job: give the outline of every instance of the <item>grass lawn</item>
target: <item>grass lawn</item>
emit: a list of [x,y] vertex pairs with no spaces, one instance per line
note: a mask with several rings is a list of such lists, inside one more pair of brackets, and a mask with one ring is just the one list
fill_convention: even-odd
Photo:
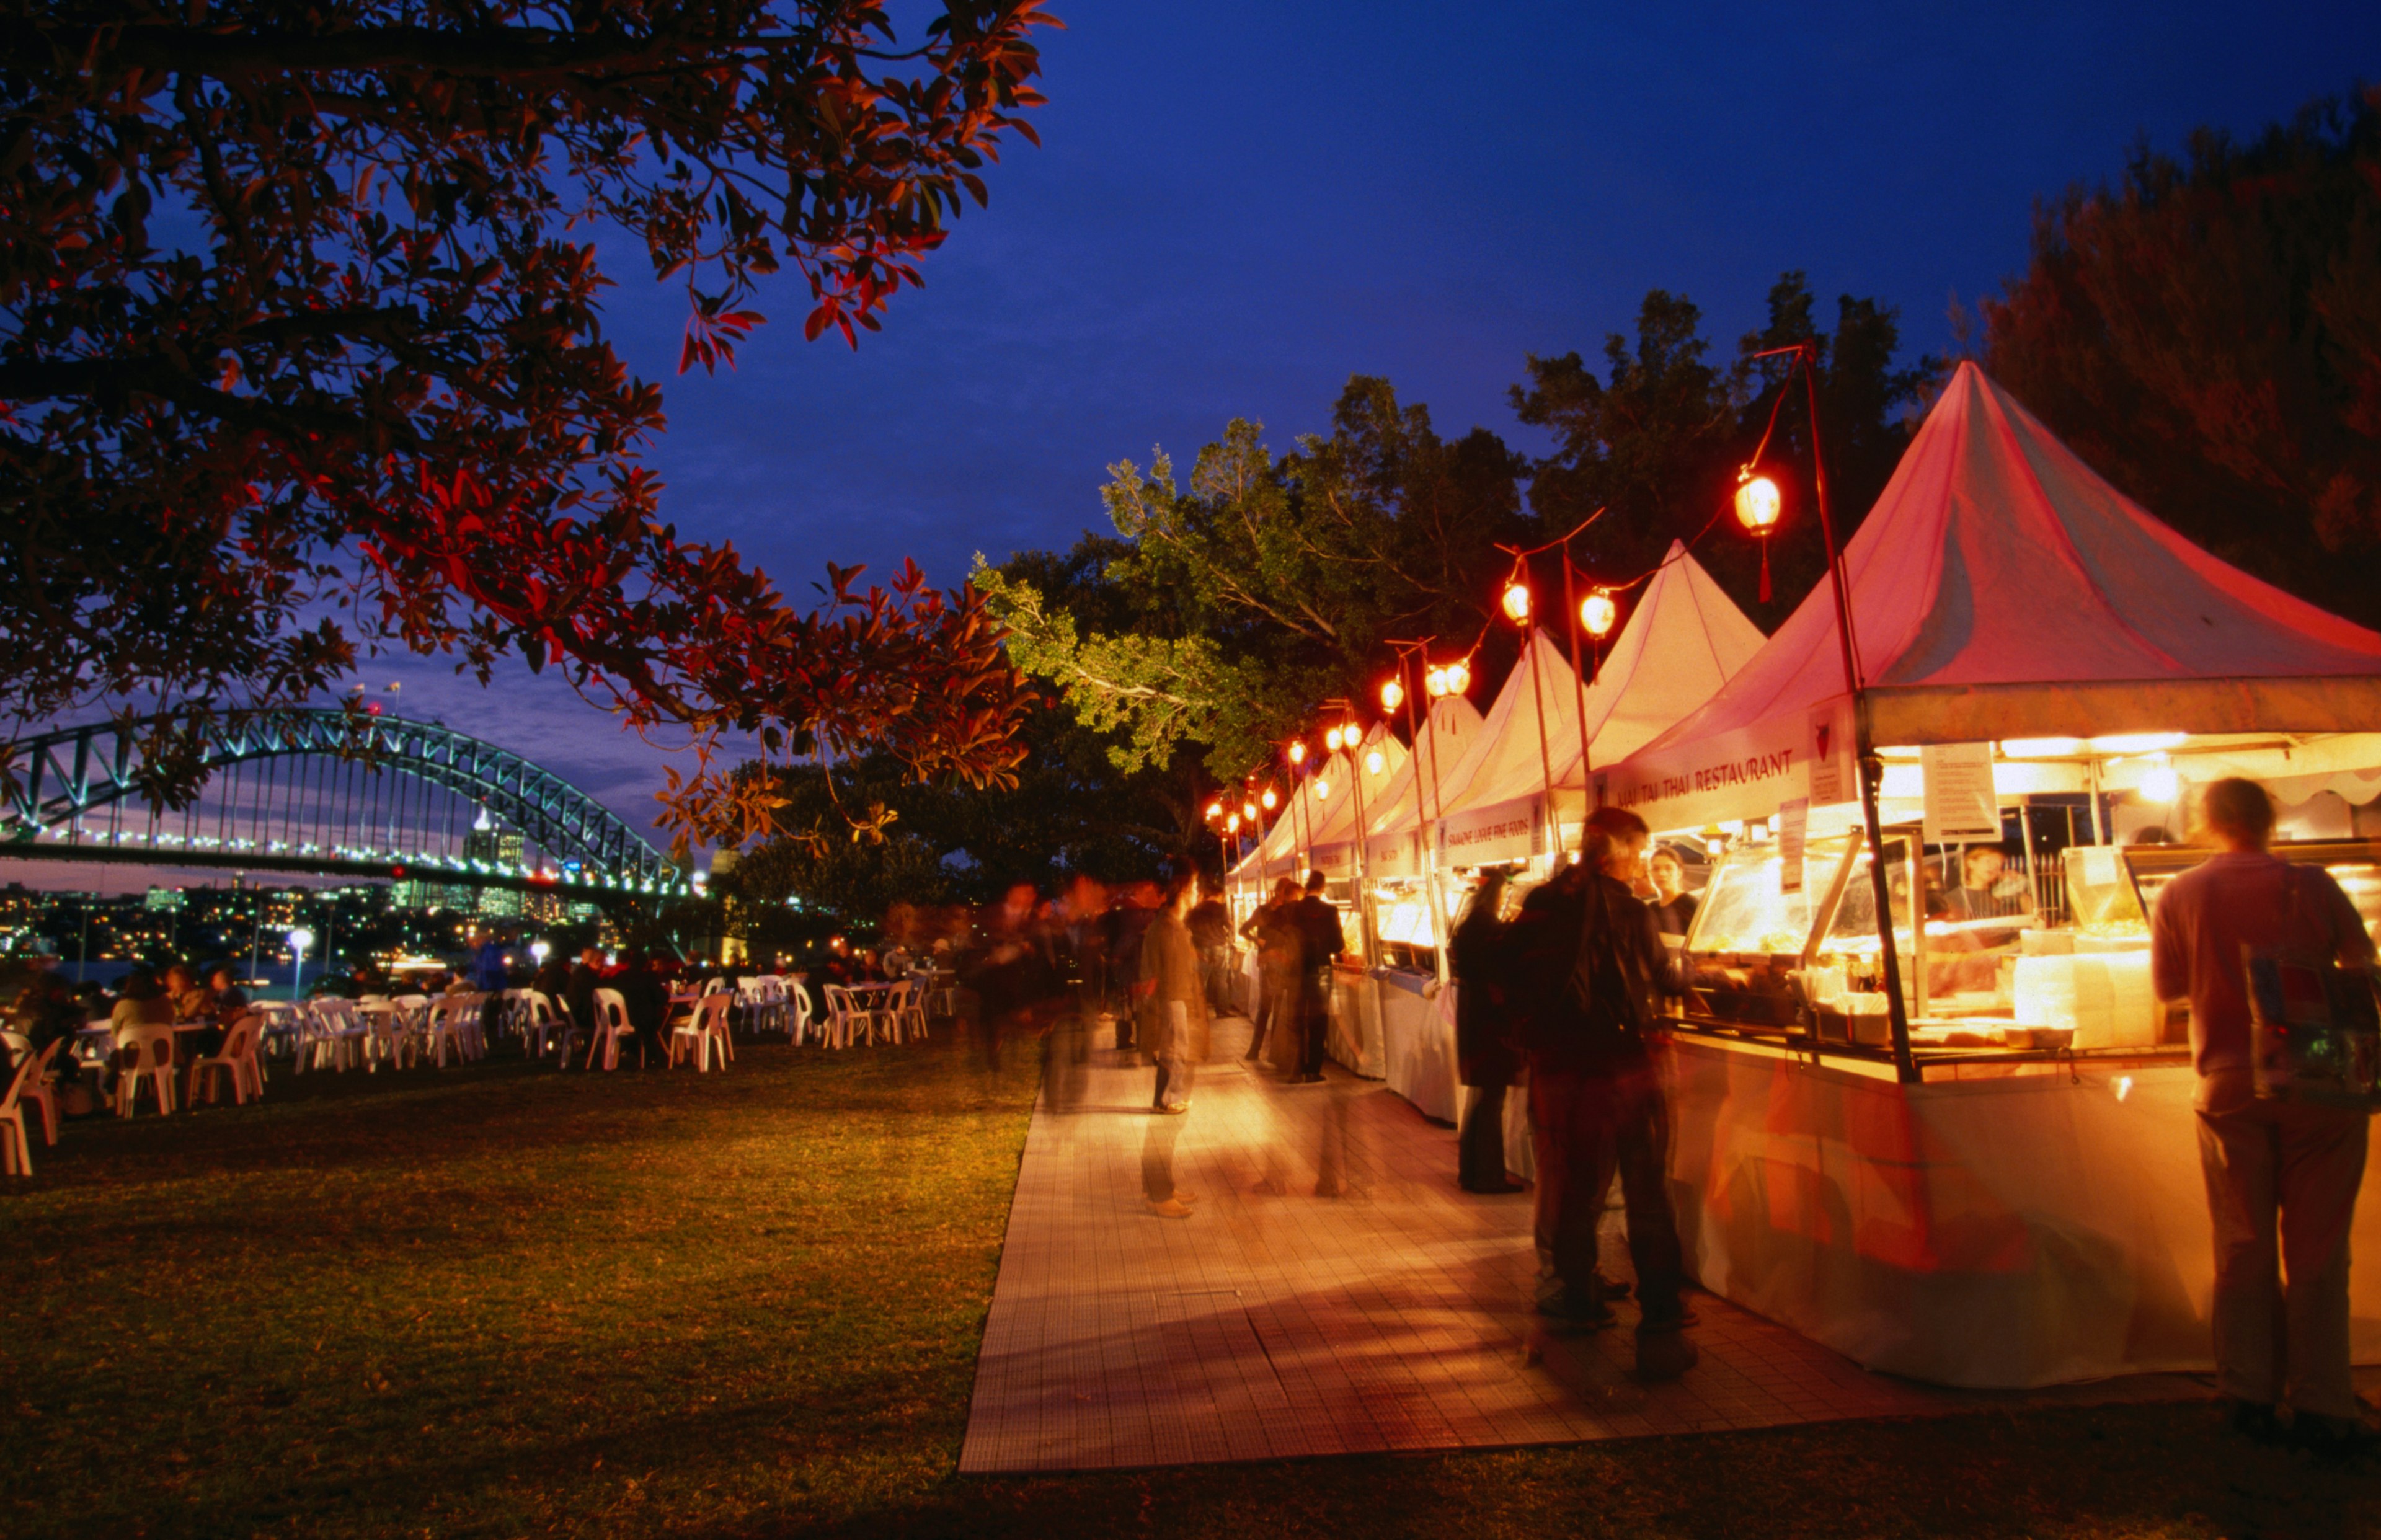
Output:
[[1027,1053],[993,1079],[943,1045],[840,1055],[748,1044],[729,1074],[564,1075],[502,1061],[461,1071],[275,1077],[263,1106],[73,1125],[33,1179],[0,1189],[0,1535],[832,1534],[1073,1536],[1202,1534],[1499,1536],[1605,1534],[2330,1535],[2381,1534],[2381,1476],[2330,1471],[2225,1438],[2203,1406],[2028,1412],[1446,1457],[1359,1459],[1031,1480],[959,1479],[954,1464],[1036,1071]]

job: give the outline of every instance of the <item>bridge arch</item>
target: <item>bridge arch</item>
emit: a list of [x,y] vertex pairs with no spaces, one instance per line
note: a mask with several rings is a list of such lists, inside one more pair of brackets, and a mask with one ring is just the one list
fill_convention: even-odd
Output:
[[[250,764],[307,759],[358,764],[475,802],[538,847],[545,860],[579,862],[615,882],[635,886],[677,887],[683,882],[680,870],[628,822],[564,778],[512,752],[440,725],[385,715],[355,716],[339,709],[291,707],[214,728],[204,746],[201,762],[213,772]],[[150,717],[57,728],[7,744],[11,775],[0,810],[0,838],[24,843],[109,805],[139,798],[140,739],[175,718]],[[391,850],[366,853],[437,860],[437,852]]]

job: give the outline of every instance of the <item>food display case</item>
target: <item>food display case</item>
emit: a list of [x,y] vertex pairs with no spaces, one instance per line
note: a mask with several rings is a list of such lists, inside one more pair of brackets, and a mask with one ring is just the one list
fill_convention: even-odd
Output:
[[[2183,1009],[2157,1002],[2149,979],[2149,917],[2164,884],[2206,859],[2207,849],[2170,845],[2074,846],[2056,853],[2057,870],[2039,882],[2014,879],[2010,911],[1978,919],[1949,919],[1930,887],[1925,923],[1912,925],[1911,876],[1934,862],[1915,826],[1886,829],[1885,846],[1899,972],[1913,1047],[1941,1053],[1964,1050],[2178,1051],[2188,1037]],[[1787,886],[1783,854],[1776,838],[1739,838],[1716,866],[1685,947],[1692,987],[1679,1015],[1685,1026],[1732,1034],[1779,1037],[1858,1052],[1885,1050],[1889,1022],[1867,841],[1858,828],[1806,843],[1799,886]],[[2276,844],[2284,859],[2323,866],[2341,884],[2374,935],[2381,939],[2381,840]]]

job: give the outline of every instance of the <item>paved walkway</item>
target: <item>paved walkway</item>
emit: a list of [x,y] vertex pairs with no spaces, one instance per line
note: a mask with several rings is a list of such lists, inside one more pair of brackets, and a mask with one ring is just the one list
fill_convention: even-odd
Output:
[[[1031,1126],[979,1366],[960,1469],[975,1473],[1132,1467],[1371,1451],[1496,1447],[1972,1410],[1984,1405],[2187,1398],[2208,1393],[2192,1376],[2148,1376],[2025,1396],[1948,1392],[1872,1375],[1819,1345],[1709,1295],[1691,1294],[1702,1363],[1677,1383],[1647,1387],[1631,1379],[1633,1306],[1616,1328],[1581,1336],[1545,1334],[1528,1310],[1533,1269],[1528,1194],[1483,1199],[1454,1187],[1454,1137],[1383,1086],[1334,1072],[1324,1086],[1285,1086],[1227,1057],[1247,1041],[1244,1022],[1217,1023],[1215,1063],[1202,1068],[1192,1111],[1177,1118],[1149,1115],[1153,1072],[1068,1033],[1053,1040],[1053,1063]],[[1168,1169],[1198,1201],[1190,1219],[1154,1217],[1142,1201],[1144,1171]],[[1626,1277],[1625,1249],[1608,1244],[1607,1268]]]

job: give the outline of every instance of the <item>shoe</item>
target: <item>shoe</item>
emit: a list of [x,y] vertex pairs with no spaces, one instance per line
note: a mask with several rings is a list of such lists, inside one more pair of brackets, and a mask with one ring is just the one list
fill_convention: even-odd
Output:
[[1493,1184],[1467,1182],[1459,1183],[1461,1190],[1467,1192],[1484,1195],[1497,1195],[1516,1193],[1526,1191],[1526,1184],[1506,1179]]
[[2293,1415],[2289,1433],[2289,1443],[2326,1464],[2361,1463],[2381,1447],[2381,1440],[2357,1421],[2302,1412]]
[[1162,1115],[1175,1116],[1187,1114],[1190,1107],[1190,1101],[1187,1100],[1177,1104],[1158,1106],[1154,1110]]
[[1199,1200],[1200,1195],[1192,1191],[1178,1188],[1173,1194],[1174,1200],[1184,1204],[1195,1204]]
[[1304,1084],[1323,1082],[1325,1078],[1320,1071],[1292,1076],[1288,1083]]
[[1681,1332],[1661,1331],[1651,1335],[1640,1334],[1636,1345],[1636,1376],[1641,1382],[1660,1383],[1678,1380],[1699,1362],[1700,1352]]
[[1324,1199],[1335,1199],[1343,1195],[1345,1190],[1341,1185],[1335,1183],[1318,1183],[1313,1191],[1313,1196]]
[[2220,1404],[2226,1424],[2232,1432],[2261,1445],[2276,1446],[2286,1442],[2286,1432],[2277,1418],[2273,1405],[2238,1398],[2225,1398]]
[[1177,1199],[1170,1198],[1163,1202],[1152,1202],[1148,1204],[1149,1212],[1155,1216],[1178,1219],[1190,1217],[1193,1210]]
[[1613,1324],[1618,1317],[1607,1305],[1582,1300],[1567,1292],[1559,1292],[1538,1302],[1535,1306],[1537,1314],[1554,1320],[1579,1326],[1600,1328]]
[[1286,1185],[1269,1179],[1257,1180],[1250,1189],[1252,1193],[1275,1196],[1286,1196],[1289,1192]]
[[1680,1308],[1674,1315],[1642,1318],[1638,1330],[1641,1336],[1678,1332],[1700,1323],[1700,1318],[1691,1309]]

